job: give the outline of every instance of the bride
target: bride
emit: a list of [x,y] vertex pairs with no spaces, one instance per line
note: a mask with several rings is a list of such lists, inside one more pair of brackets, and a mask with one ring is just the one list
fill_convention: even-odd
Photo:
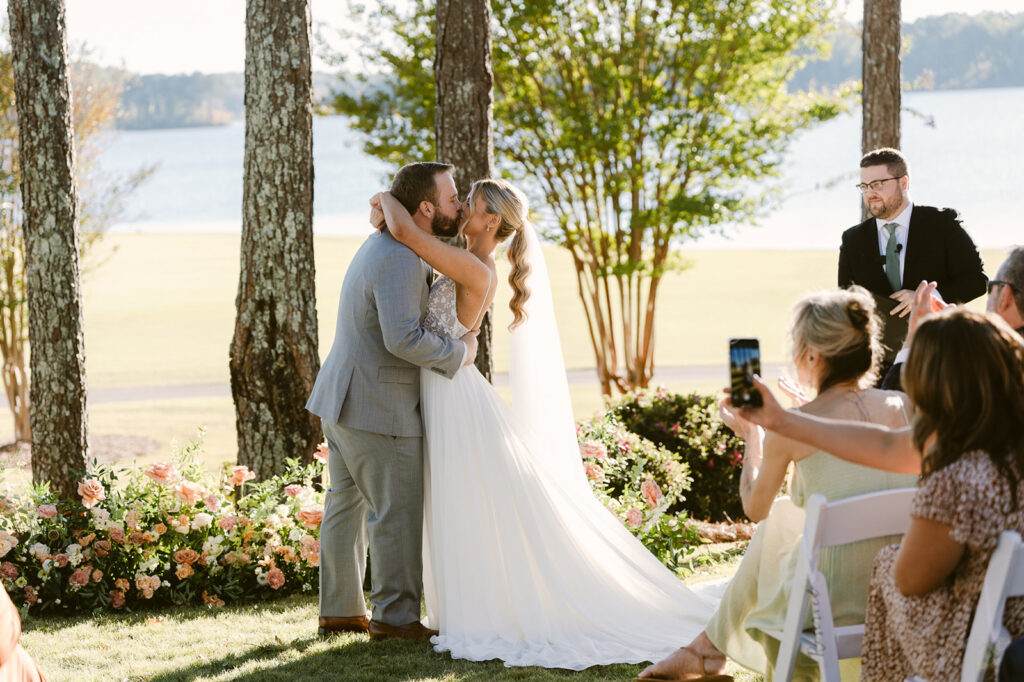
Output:
[[500,179],[476,181],[469,194],[465,250],[445,244],[417,228],[405,208],[387,192],[374,197],[392,234],[442,274],[430,289],[424,327],[456,338],[477,327],[495,295],[498,280],[494,257],[495,246],[511,237],[507,252],[510,267],[512,409],[472,365],[462,368],[451,381],[430,371],[421,371],[421,402],[426,438],[424,588],[429,623],[440,632],[432,641],[436,650],[473,661],[500,659],[510,666],[541,666],[579,670],[596,665],[657,660],[675,650],[680,640],[700,633],[714,605],[688,588],[641,545],[594,497],[585,478],[576,439],[545,265],[536,234],[527,221],[527,203],[521,191]]

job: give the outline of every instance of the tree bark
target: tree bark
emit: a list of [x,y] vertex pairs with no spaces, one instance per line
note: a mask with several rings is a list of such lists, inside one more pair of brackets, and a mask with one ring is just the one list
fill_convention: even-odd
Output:
[[79,261],[78,200],[75,184],[75,160],[65,24],[64,0],[10,0],[8,5],[19,134],[22,196],[23,200],[31,383],[30,390],[33,482],[50,482],[51,488],[64,497],[76,497],[78,476],[84,472],[88,445],[86,404],[87,400]]
[[862,154],[881,147],[900,148],[901,77],[901,13],[900,0],[865,0],[862,38],[863,116],[862,139]]
[[[493,121],[493,77],[491,57],[491,10],[489,0],[436,0],[436,52],[434,69],[436,90],[435,134],[438,159],[455,165],[455,180],[460,196],[466,197],[473,181],[494,176]],[[482,321],[477,355],[475,364],[481,373],[490,381],[493,364],[491,351],[492,329],[492,310],[488,310]]]
[[246,15],[245,100],[246,119],[241,268],[236,306],[237,314],[230,355],[231,388],[235,404],[239,463],[249,466],[261,480],[284,471],[286,458],[297,458],[308,464],[321,437],[319,420],[303,408],[319,369],[312,224],[313,188],[312,131],[312,93],[309,0],[248,0]]

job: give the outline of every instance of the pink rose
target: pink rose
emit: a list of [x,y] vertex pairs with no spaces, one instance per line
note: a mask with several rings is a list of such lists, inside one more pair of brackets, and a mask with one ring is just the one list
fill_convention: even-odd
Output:
[[110,529],[108,533],[111,540],[118,543],[124,544],[125,540],[125,534],[123,530],[115,527]]
[[652,479],[648,479],[641,484],[641,492],[648,506],[652,509],[656,508],[664,498],[664,496],[658,484]]
[[181,480],[174,488],[175,495],[181,500],[187,504],[192,505],[199,501],[202,497],[204,492],[199,485],[187,480]]
[[69,582],[73,585],[82,586],[88,584],[90,577],[90,571],[88,567],[76,569],[69,578]]
[[283,586],[285,582],[285,577],[283,573],[280,569],[275,567],[270,570],[267,574],[267,583],[271,588],[276,590]]
[[208,493],[204,498],[204,502],[208,509],[212,511],[216,511],[220,508],[221,504],[220,500],[217,496],[212,493]]
[[231,475],[229,479],[230,483],[235,487],[240,486],[245,482],[256,478],[255,473],[250,470],[247,466],[234,466],[231,471]]
[[25,600],[30,606],[35,604],[38,600],[38,597],[35,591],[35,588],[29,585],[24,588]]
[[319,566],[319,560],[320,542],[314,539],[310,536],[304,536],[300,542],[300,557],[312,566]]
[[313,458],[325,464],[327,463],[329,454],[329,449],[328,444],[325,442],[319,445],[316,451],[313,456]]
[[303,486],[298,484],[290,484],[284,488],[284,493],[289,497],[295,497],[303,492]]
[[124,591],[117,589],[110,590],[111,606],[116,609],[122,608],[125,604],[126,600]]
[[642,512],[636,508],[632,508],[627,512],[626,519],[630,527],[637,528],[641,525],[643,518]]
[[167,485],[171,484],[177,477],[177,472],[172,464],[164,462],[157,462],[150,467],[144,474],[158,484]]
[[234,516],[228,515],[218,520],[218,525],[221,529],[229,532],[236,527],[236,520]]
[[603,459],[607,457],[607,449],[604,444],[596,440],[589,440],[579,445],[581,456],[585,459]]
[[78,486],[78,492],[82,497],[82,503],[85,508],[92,508],[97,502],[105,499],[105,490],[102,484],[96,479],[89,478],[80,482]]
[[0,565],[0,575],[4,578],[13,580],[17,578],[19,574],[17,567],[12,562],[2,562]]
[[604,472],[600,466],[592,462],[585,462],[585,470],[587,477],[594,481],[599,481],[603,480]]
[[36,510],[38,516],[42,517],[40,518],[50,519],[57,515],[57,509],[55,505],[51,505],[47,504],[38,506]]
[[58,567],[62,568],[66,566],[69,560],[69,555],[65,553],[58,553],[52,557],[53,562],[58,565]]
[[312,530],[318,528],[323,517],[323,509],[317,505],[312,507],[305,507],[296,513],[296,518],[308,528]]

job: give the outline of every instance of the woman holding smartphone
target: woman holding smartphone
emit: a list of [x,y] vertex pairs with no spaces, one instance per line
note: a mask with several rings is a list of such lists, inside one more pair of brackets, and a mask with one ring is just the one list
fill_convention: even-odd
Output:
[[[704,633],[666,659],[642,671],[640,679],[697,680],[725,680],[726,658],[771,677],[779,643],[763,633],[764,629],[782,629],[803,523],[803,505],[812,494],[821,493],[830,501],[881,490],[915,486],[916,476],[887,473],[839,460],[826,452],[768,433],[739,416],[723,402],[721,412],[727,424],[747,442],[739,488],[745,513],[752,520],[761,522],[736,573]],[[880,327],[871,295],[859,286],[847,290],[822,292],[807,296],[795,305],[790,332],[794,361],[801,384],[812,389],[817,396],[798,409],[813,415],[875,423],[891,427],[909,424],[909,406],[902,393],[873,389],[881,356]],[[889,541],[881,539],[823,551],[820,565],[829,582],[836,625],[863,623],[872,558]],[[817,666],[807,658],[799,657],[793,679],[817,679]],[[778,498],[791,467],[793,471],[789,497]]]

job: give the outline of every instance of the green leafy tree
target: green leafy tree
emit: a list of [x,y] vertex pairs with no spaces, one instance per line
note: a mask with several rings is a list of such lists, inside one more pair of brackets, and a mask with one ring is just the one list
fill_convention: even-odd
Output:
[[[835,3],[825,0],[780,0],[775,2],[688,0],[654,3],[624,0],[494,0],[495,152],[501,171],[541,198],[548,237],[571,251],[603,393],[647,386],[654,371],[654,328],[660,283],[665,273],[682,266],[675,247],[685,240],[728,223],[752,222],[770,206],[787,145],[799,130],[840,113],[844,99],[840,93],[789,93],[786,79],[823,46],[821,37],[830,26]],[[363,75],[361,91],[336,97],[336,110],[353,117],[353,126],[366,135],[365,152],[393,162],[430,150],[424,133],[433,117],[430,81],[432,26],[427,18],[431,4],[421,0],[401,13],[387,3],[366,14],[372,37],[392,31],[395,41],[364,40],[362,57],[387,76],[382,82]]]

